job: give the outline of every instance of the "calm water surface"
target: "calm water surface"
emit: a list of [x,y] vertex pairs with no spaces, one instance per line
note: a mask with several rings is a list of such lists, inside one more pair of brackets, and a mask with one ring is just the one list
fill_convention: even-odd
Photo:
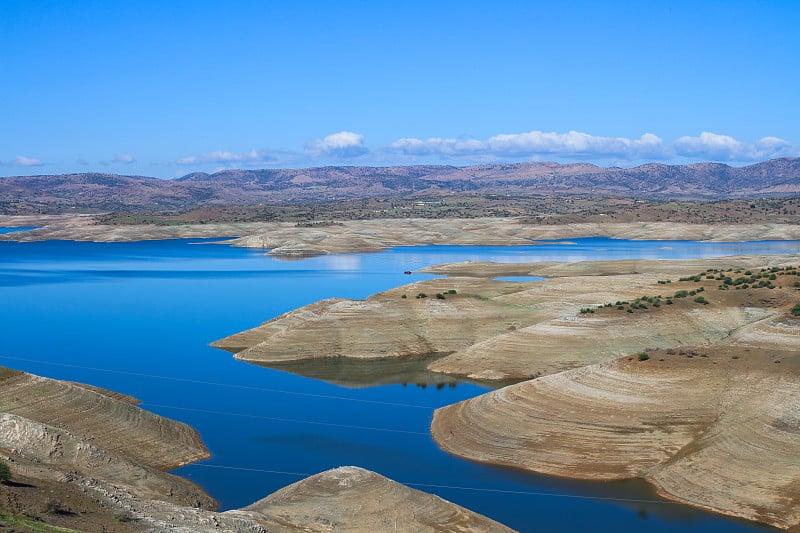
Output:
[[207,346],[211,341],[251,327],[291,309],[328,297],[363,298],[373,293],[431,276],[402,273],[438,263],[469,260],[514,262],[630,258],[679,258],[758,253],[799,253],[800,242],[712,243],[618,240],[591,238],[518,247],[431,246],[400,248],[381,253],[326,256],[288,262],[265,256],[260,252],[193,240],[110,243],[49,242],[27,243],[0,242],[0,321],[3,325],[0,364],[51,377],[85,382],[137,396],[145,408],[196,427],[212,453],[211,459],[175,471],[203,486],[226,509],[244,506],[308,474],[343,465],[358,465],[466,506],[520,530],[667,531],[754,531],[762,528],[659,500],[642,482],[586,483],[533,475],[463,461],[441,452],[427,433],[433,409],[474,396],[487,390],[468,383],[425,383],[421,377],[409,383],[353,388],[235,361],[230,354]]

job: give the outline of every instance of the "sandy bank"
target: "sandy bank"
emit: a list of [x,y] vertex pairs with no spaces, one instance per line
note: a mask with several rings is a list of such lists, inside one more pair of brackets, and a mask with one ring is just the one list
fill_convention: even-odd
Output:
[[674,239],[728,241],[800,239],[800,226],[787,224],[694,224],[659,222],[585,223],[558,225],[540,225],[513,218],[429,219],[386,219],[347,221],[328,226],[300,227],[293,223],[225,223],[165,226],[147,225],[98,225],[92,216],[10,217],[0,217],[0,226],[43,225],[39,230],[0,235],[0,239],[28,241],[49,239],[91,241],[130,241],[179,238],[238,237],[231,242],[236,246],[268,250],[272,256],[300,257],[336,253],[380,251],[389,247],[431,244],[481,245],[525,245],[538,240],[601,236],[629,239]]
[[517,384],[436,411],[432,425],[433,436],[445,450],[468,459],[563,476],[590,479],[618,479],[641,477],[655,485],[664,496],[719,512],[785,528],[797,526],[800,518],[800,360],[795,353],[728,347],[724,349],[651,350],[645,362],[635,357],[597,364]]
[[[209,456],[193,428],[137,408],[136,399],[88,385],[49,379],[0,367],[0,458],[10,466],[14,483],[0,485],[0,528],[42,523],[84,531],[273,532],[348,530],[353,531],[467,531],[506,532],[513,531],[496,522],[437,497],[407,487],[372,472],[354,467],[337,468],[300,481],[241,510],[213,512],[216,503],[196,485],[164,471]],[[5,522],[9,514],[18,522]]]
[[[516,264],[466,263],[433,267],[426,271],[456,276],[420,282],[376,294],[363,301],[336,299],[324,300],[277,317],[256,328],[219,340],[212,345],[235,353],[239,359],[265,365],[328,358],[376,359],[437,354],[443,356],[427,365],[435,372],[481,380],[520,380],[608,360],[647,347],[666,347],[717,344],[747,325],[784,312],[794,288],[751,291],[717,291],[718,280],[679,282],[679,278],[707,268],[742,269],[789,263],[794,257],[750,257],[677,261],[654,260]],[[670,307],[631,312],[581,314],[579,310],[647,295],[671,295],[679,289],[694,290],[702,286],[712,305],[698,305],[691,299],[676,299]],[[488,276],[539,275],[553,276],[543,281],[518,283],[492,280]],[[669,278],[669,286],[658,283]]]

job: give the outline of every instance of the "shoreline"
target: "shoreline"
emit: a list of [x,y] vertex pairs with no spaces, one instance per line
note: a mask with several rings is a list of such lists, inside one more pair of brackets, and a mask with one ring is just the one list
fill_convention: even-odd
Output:
[[[549,276],[545,282],[549,283],[548,288],[553,289],[559,283],[571,283],[580,278],[591,286],[600,294],[610,295],[612,291],[604,289],[598,285],[601,281],[605,281],[619,277],[638,277],[634,287],[630,289],[631,296],[641,294],[645,288],[662,289],[653,285],[655,273],[670,275],[690,274],[704,266],[712,264],[720,264],[731,265],[730,268],[748,268],[764,265],[777,265],[782,263],[796,263],[797,255],[767,256],[758,256],[714,258],[695,260],[633,260],[568,263],[560,263],[552,262],[544,263],[499,265],[501,264],[462,263],[451,265],[439,265],[427,268],[425,272],[455,276],[444,280],[432,280],[412,285],[422,288],[432,286],[431,295],[435,291],[445,289],[447,284],[455,280],[459,283],[458,279],[462,277],[484,277],[500,275],[507,275],[532,274]],[[585,300],[586,291],[583,286],[576,286],[567,300],[558,302],[557,316],[551,317],[551,320],[562,319],[570,313],[575,313],[579,305],[599,303],[602,299],[592,300]],[[522,307],[520,291],[503,289],[491,298],[496,298],[499,307]],[[498,332],[506,335],[516,335],[515,331],[520,331],[533,325],[513,324],[514,331],[504,325],[507,332]],[[748,225],[748,231],[763,231],[772,232],[776,229],[769,225]],[[640,231],[644,229],[641,225],[615,225],[619,231]],[[678,500],[692,506],[710,510],[722,514],[718,509],[697,504],[690,501]],[[601,317],[577,316],[578,323],[585,326],[592,320]],[[481,231],[472,226],[464,230],[470,239]],[[399,290],[409,291],[406,285],[386,292],[394,292],[391,297],[399,297]],[[356,241],[352,238],[348,241],[340,241],[339,246],[350,246]],[[477,288],[472,291],[485,297],[487,289]],[[743,231],[740,225],[726,231],[733,232],[739,232]],[[465,296],[472,293],[463,290],[459,287],[459,296]],[[438,367],[437,371],[447,375],[452,371],[445,367],[444,371]],[[454,296],[445,303],[454,305],[458,299]],[[532,373],[519,373],[518,377],[530,378]],[[503,286],[503,282],[493,282],[487,281],[484,286],[488,286],[498,283]],[[370,238],[386,238],[386,235],[371,235]],[[491,348],[495,351],[502,351],[503,345]],[[501,371],[497,376],[507,376],[512,375]],[[360,231],[369,230],[369,226],[362,226]],[[687,309],[687,314],[697,311],[696,309]],[[643,278],[644,273],[649,273],[649,280]],[[482,239],[488,238],[484,230]],[[655,231],[651,225],[646,230]],[[302,230],[305,228],[289,228],[293,230]],[[432,301],[421,302],[426,306]],[[458,348],[469,350],[470,346]],[[752,325],[747,323],[738,328]],[[554,324],[563,328],[564,324]],[[501,245],[494,242],[487,244]],[[679,288],[671,285],[670,289]],[[367,251],[379,251],[376,249],[371,249]],[[700,228],[689,228],[695,231]],[[362,239],[363,235],[354,238]],[[549,375],[557,375],[556,371]],[[659,488],[659,492],[667,490]],[[517,320],[519,316],[512,317]],[[549,333],[544,331],[536,333]],[[292,249],[297,249],[296,244]],[[781,231],[785,228],[777,228]],[[425,228],[430,231],[431,227]],[[475,244],[471,242],[465,244]],[[525,244],[534,244],[529,242]],[[474,281],[470,283],[479,283]]]
[[778,240],[800,240],[800,224],[694,224],[659,222],[579,223],[555,225],[538,225],[519,218],[431,219],[380,219],[342,222],[332,226],[302,227],[286,222],[207,224],[168,226],[143,225],[117,226],[95,224],[92,215],[79,216],[14,217],[0,215],[0,227],[41,226],[37,229],[0,234],[0,241],[20,241],[64,240],[102,242],[127,242],[187,238],[221,238],[221,243],[239,247],[263,250],[269,255],[291,259],[331,254],[376,252],[395,247],[433,244],[446,245],[476,245],[483,246],[536,245],[536,241],[592,237],[638,240],[683,240],[721,242],[736,242]]
[[[800,526],[800,503],[775,506],[775,500],[799,501],[784,476],[800,475],[788,458],[800,453],[800,439],[793,438],[795,395],[800,395],[800,319],[785,318],[796,301],[797,254],[671,260],[622,260],[512,264],[471,262],[431,266],[423,271],[448,276],[405,285],[358,300],[323,300],[281,315],[255,328],[211,344],[232,349],[238,359],[267,366],[277,361],[304,361],[311,353],[378,362],[387,355],[410,358],[423,349],[449,354],[430,363],[429,370],[458,378],[519,379],[519,383],[437,410],[431,427],[434,440],[448,453],[470,460],[577,479],[650,479],[648,472],[659,465],[658,489],[668,500],[773,526]],[[726,402],[745,405],[741,415],[728,408],[724,429],[743,439],[742,447],[727,448],[724,438],[706,450],[699,444],[720,415],[700,407],[719,395],[720,387],[730,387]],[[612,453],[621,445],[620,460],[608,457],[610,471],[598,474],[572,472],[571,468],[595,468],[603,449]],[[546,275],[543,281],[512,283],[489,279],[501,275]],[[724,279],[751,275],[759,276],[746,291],[721,283]],[[762,463],[763,456],[750,456],[748,446],[769,450],[769,457],[783,469],[775,473]],[[610,385],[593,398],[595,368],[607,373]],[[534,390],[546,383],[553,399],[530,399],[519,391]],[[739,469],[727,477],[710,473],[725,470],[719,461],[732,456]],[[623,427],[630,416],[642,423],[616,433],[606,428]],[[443,294],[445,298],[402,298],[419,293]],[[630,363],[638,352],[657,362]],[[747,414],[761,417],[757,427],[749,427]],[[600,438],[570,452],[572,443]],[[474,405],[475,415],[464,415],[462,405]],[[607,420],[596,411],[609,402]],[[535,414],[539,404],[552,406],[540,416]],[[770,411],[773,405],[786,405],[787,413]],[[778,428],[777,442],[763,428]],[[549,457],[561,457],[549,467],[540,466]],[[648,295],[644,308],[631,305]],[[753,481],[761,490],[744,490]],[[729,499],[724,486],[740,498]],[[565,424],[552,426],[552,420],[562,418]],[[757,403],[760,397],[772,399],[769,404]],[[697,478],[692,468],[708,476]],[[641,373],[655,368],[655,376]]]

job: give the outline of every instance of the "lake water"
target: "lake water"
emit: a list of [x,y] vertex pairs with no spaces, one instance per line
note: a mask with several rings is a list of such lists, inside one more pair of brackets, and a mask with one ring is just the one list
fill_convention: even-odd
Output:
[[[204,487],[226,509],[244,506],[304,476],[342,465],[357,465],[451,500],[523,531],[560,530],[627,531],[751,531],[763,528],[659,500],[642,482],[586,483],[536,475],[471,463],[440,452],[427,431],[434,408],[475,396],[488,390],[472,384],[430,380],[418,374],[402,383],[367,386],[370,371],[358,370],[367,377],[354,388],[236,361],[228,353],[208,347],[209,342],[254,326],[291,309],[328,297],[363,298],[373,293],[431,276],[402,273],[438,263],[469,260],[513,262],[629,258],[669,258],[800,252],[800,242],[712,243],[616,240],[593,238],[516,247],[431,246],[400,248],[380,253],[326,256],[285,262],[253,250],[239,249],[202,240],[184,240],[119,243],[42,242],[30,243],[0,242],[0,321],[3,325],[0,364],[46,376],[89,383],[136,396],[144,408],[195,426],[213,454],[209,460],[175,471]],[[357,371],[342,366],[321,374],[333,381]],[[400,377],[406,370],[391,368]]]

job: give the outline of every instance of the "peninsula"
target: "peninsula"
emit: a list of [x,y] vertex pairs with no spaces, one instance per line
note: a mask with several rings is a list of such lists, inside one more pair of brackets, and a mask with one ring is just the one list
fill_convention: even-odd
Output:
[[[424,360],[428,371],[501,385],[518,383],[436,411],[431,430],[444,450],[472,460],[583,479],[618,479],[640,477],[652,483],[665,497],[719,512],[786,528],[797,527],[800,521],[798,410],[800,394],[800,291],[800,277],[795,256],[744,256],[713,259],[599,261],[525,264],[461,263],[431,267],[425,271],[448,276],[419,282],[370,296],[366,301],[326,300],[282,315],[254,329],[213,343],[247,361],[280,368],[288,361],[351,358],[367,362],[393,359]],[[545,276],[544,281],[508,282],[491,279],[502,276]],[[303,374],[302,364],[291,370]]]
[[126,532],[135,531],[215,532],[219,531],[256,532],[324,531],[332,528],[353,531],[440,531],[444,529],[505,533],[513,530],[438,497],[406,487],[375,473],[355,467],[342,467],[321,473],[291,485],[243,509],[214,513],[217,503],[196,485],[167,471],[210,456],[196,432],[188,426],[138,408],[134,398],[92,386],[50,379],[0,367],[0,462],[10,471],[10,481],[0,484],[0,528],[22,531],[64,532],[69,531]]

